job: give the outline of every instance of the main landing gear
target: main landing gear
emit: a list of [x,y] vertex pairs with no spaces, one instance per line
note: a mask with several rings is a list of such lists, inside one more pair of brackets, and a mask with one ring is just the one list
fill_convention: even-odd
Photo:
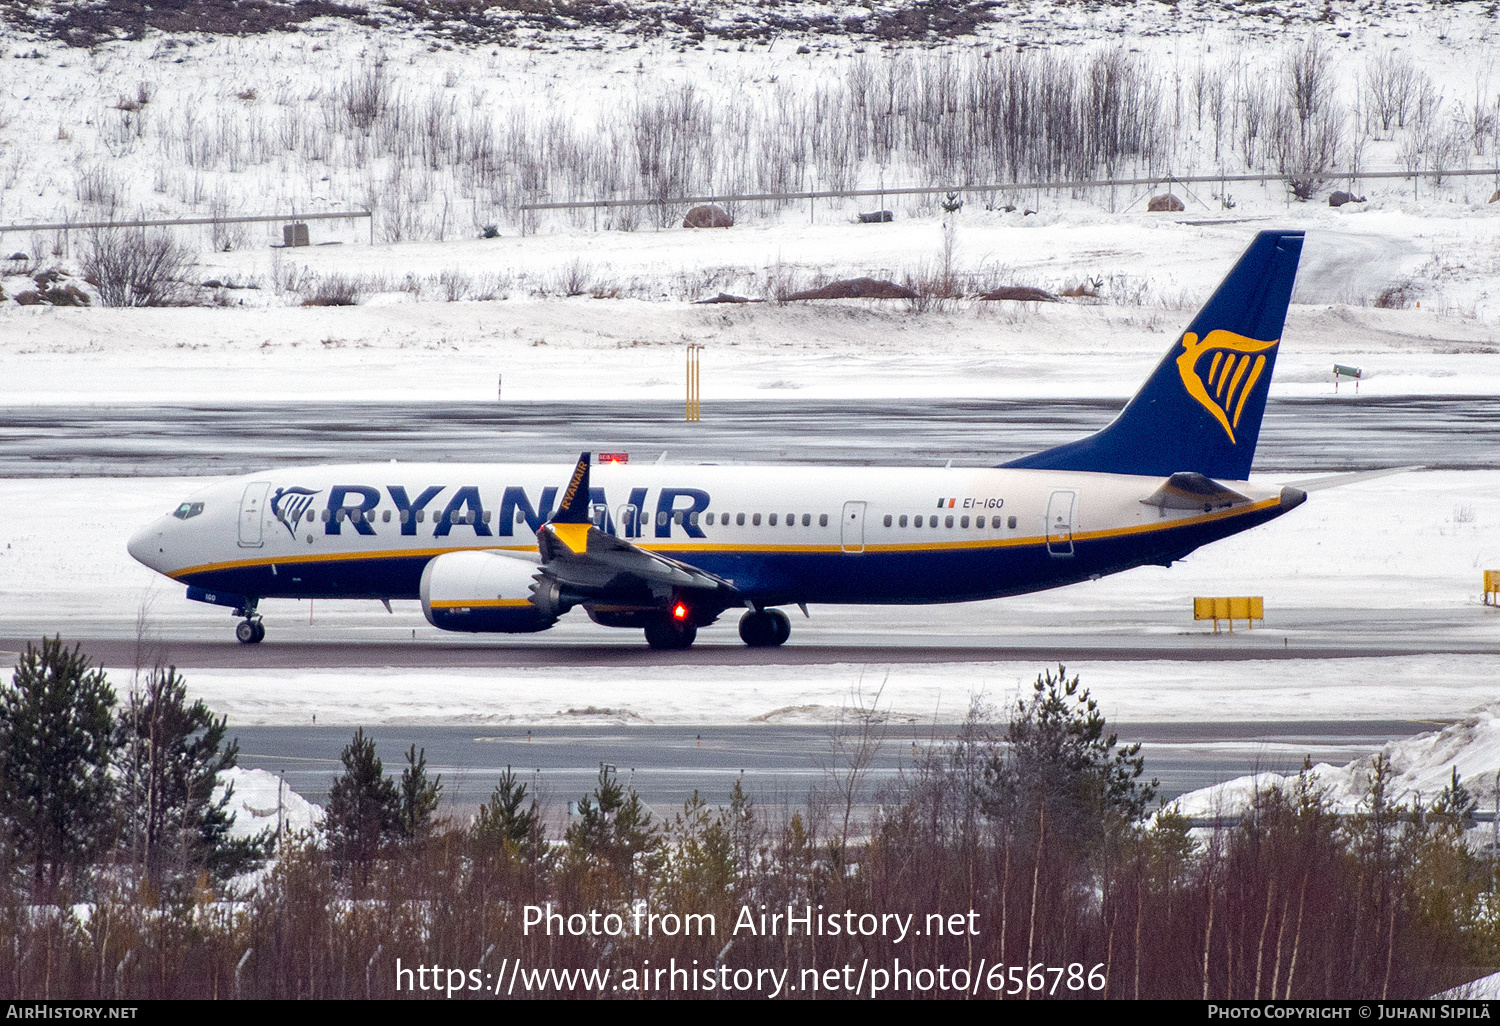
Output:
[[771,647],[780,646],[788,640],[791,632],[790,621],[786,614],[777,609],[768,609],[752,610],[744,614],[739,623],[739,633],[745,644],[751,647]]
[[697,627],[687,619],[670,616],[648,620],[644,627],[645,638],[650,648],[665,650],[685,650],[692,645],[696,637]]
[[258,644],[265,638],[265,628],[256,610],[257,601],[252,599],[243,607],[236,609],[234,615],[244,617],[235,629],[235,635],[240,644]]

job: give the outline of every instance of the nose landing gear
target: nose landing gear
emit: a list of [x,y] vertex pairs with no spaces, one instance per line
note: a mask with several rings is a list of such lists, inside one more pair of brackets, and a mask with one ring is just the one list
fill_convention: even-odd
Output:
[[258,644],[265,638],[265,629],[261,620],[257,613],[258,600],[250,599],[245,605],[235,610],[233,614],[243,618],[235,629],[235,635],[240,644]]
[[791,632],[790,619],[778,609],[768,608],[759,610],[752,610],[744,614],[739,623],[739,633],[745,644],[751,647],[773,647],[780,646],[788,640]]

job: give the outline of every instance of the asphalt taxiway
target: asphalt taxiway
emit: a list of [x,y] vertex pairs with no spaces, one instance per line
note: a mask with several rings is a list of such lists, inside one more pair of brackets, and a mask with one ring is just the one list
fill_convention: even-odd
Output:
[[[655,401],[446,403],[311,402],[0,406],[0,477],[229,475],[293,464],[402,461],[479,462],[572,462],[580,450],[629,452],[635,460],[654,460],[665,451],[670,462],[875,465],[993,465],[1086,435],[1108,423],[1124,404],[1117,400],[752,400],[720,402],[705,408],[702,422],[684,424],[681,404]],[[1349,471],[1411,465],[1460,470],[1500,468],[1500,398],[1493,396],[1343,396],[1269,400],[1256,456],[1256,472]]]
[[[486,800],[506,767],[558,811],[590,791],[605,765],[638,791],[658,816],[669,816],[696,792],[711,805],[725,805],[736,780],[756,802],[771,809],[807,807],[810,791],[827,791],[848,781],[855,738],[837,727],[775,725],[695,727],[550,726],[379,726],[367,729],[388,772],[398,773],[410,745],[425,751],[429,774],[441,773],[450,810],[462,814]],[[1164,799],[1251,772],[1295,772],[1305,759],[1341,764],[1378,750],[1383,744],[1443,725],[1416,721],[1354,721],[1340,722],[1116,724],[1121,744],[1140,742],[1146,759],[1144,779],[1156,779]],[[294,791],[318,803],[324,802],[333,780],[343,771],[338,755],[353,733],[347,726],[239,727],[240,765],[281,774]],[[877,725],[875,745],[856,784],[864,804],[954,737],[957,726]]]

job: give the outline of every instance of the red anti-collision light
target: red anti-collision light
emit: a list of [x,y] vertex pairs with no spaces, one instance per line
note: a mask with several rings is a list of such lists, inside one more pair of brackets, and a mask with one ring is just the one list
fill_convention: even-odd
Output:
[[673,607],[672,613],[675,619],[680,620],[685,619],[688,614],[688,609],[684,604],[679,603]]

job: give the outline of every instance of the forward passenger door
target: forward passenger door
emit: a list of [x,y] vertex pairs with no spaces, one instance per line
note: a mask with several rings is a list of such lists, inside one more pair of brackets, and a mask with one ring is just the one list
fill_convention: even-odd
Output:
[[269,482],[253,482],[248,484],[243,494],[239,517],[238,542],[240,547],[261,547],[263,543],[263,520],[266,495],[269,488]]

